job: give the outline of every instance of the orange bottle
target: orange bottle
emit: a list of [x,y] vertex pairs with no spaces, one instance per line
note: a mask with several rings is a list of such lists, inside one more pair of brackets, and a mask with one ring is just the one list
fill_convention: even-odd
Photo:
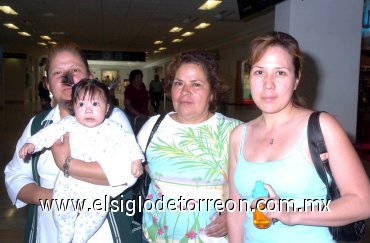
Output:
[[[260,210],[262,210],[267,206],[264,204],[258,203],[260,204],[256,206],[260,208],[255,208],[255,210],[253,213],[253,222],[256,228],[263,229],[265,229],[271,226],[272,222],[272,220],[266,217]],[[252,192],[252,197],[255,199],[261,197],[268,197],[269,195],[267,190],[265,189],[264,184],[262,181],[255,181],[255,186]]]

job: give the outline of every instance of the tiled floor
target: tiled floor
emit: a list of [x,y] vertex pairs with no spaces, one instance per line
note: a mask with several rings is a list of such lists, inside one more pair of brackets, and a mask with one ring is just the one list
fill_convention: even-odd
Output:
[[[20,136],[25,126],[31,117],[39,111],[39,108],[37,104],[9,104],[7,103],[3,109],[0,109],[0,169],[1,171],[0,176],[1,180],[0,187],[0,243],[14,243],[23,242],[23,231],[27,212],[27,208],[16,209],[11,203],[6,192],[4,182],[4,175],[2,172],[5,166],[12,157],[17,140]],[[247,112],[243,111],[242,108],[234,107],[228,108],[228,111],[230,116],[236,117],[242,120],[248,120],[249,117],[256,115],[257,111],[252,109]],[[360,242],[365,243],[370,243],[370,220],[367,221],[368,228],[366,237]],[[370,162],[363,161],[369,176],[370,174]]]

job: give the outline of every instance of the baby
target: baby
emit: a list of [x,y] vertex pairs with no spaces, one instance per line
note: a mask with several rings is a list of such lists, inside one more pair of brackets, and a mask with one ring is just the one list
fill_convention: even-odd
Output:
[[[111,197],[115,197],[127,187],[128,183],[117,185],[110,181],[110,186],[98,185],[79,180],[69,176],[68,172],[73,163],[69,164],[72,158],[90,162],[98,162],[106,173],[112,173],[112,163],[127,163],[127,170],[130,170],[130,165],[128,161],[131,161],[131,173],[136,178],[143,172],[141,163],[144,159],[142,152],[133,134],[125,131],[118,123],[105,119],[111,108],[108,88],[101,81],[90,79],[84,79],[73,86],[71,106],[73,116],[67,116],[57,123],[49,125],[28,139],[26,144],[19,150],[19,156],[23,159],[33,153],[49,147],[66,133],[70,133],[71,156],[67,157],[63,170],[58,174],[53,191],[54,204],[61,201],[68,203],[67,208],[58,209],[55,204],[52,208],[53,216],[58,229],[58,242],[86,242],[100,228],[107,216],[107,211],[88,208],[86,206],[91,207],[96,199],[100,200],[101,205]],[[76,205],[83,200],[85,205],[84,209],[77,209]],[[133,178],[127,178],[128,182],[132,183]]]

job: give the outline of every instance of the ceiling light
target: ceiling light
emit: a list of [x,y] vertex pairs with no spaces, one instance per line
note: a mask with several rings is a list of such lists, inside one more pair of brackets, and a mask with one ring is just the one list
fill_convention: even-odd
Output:
[[162,42],[164,41],[159,40],[158,40],[153,43],[157,45],[164,43]]
[[183,39],[175,39],[171,41],[174,43],[178,43],[183,41]]
[[19,35],[26,36],[31,36],[29,33],[25,32],[18,32]]
[[15,29],[20,29],[18,27],[11,23],[5,23],[4,26],[8,27],[6,28]]
[[210,27],[210,23],[201,23],[194,28],[196,29],[203,29],[208,27],[209,25]]
[[194,34],[194,32],[186,32],[181,35],[185,37],[186,37],[190,36]]
[[168,49],[165,47],[160,47],[158,50],[160,51]]
[[210,10],[214,8],[219,5],[222,1],[220,0],[207,0],[207,1],[197,9],[202,10]]
[[43,42],[37,42],[38,45],[46,46],[47,44]]
[[0,11],[2,11],[6,14],[14,15],[18,15],[19,14],[10,7],[8,6],[0,6]]
[[52,41],[48,41],[49,44],[56,45],[57,43],[58,42]]
[[162,51],[156,50],[152,52],[156,53],[160,53]]
[[50,37],[46,35],[39,36],[43,39],[46,40],[51,40],[51,38]]
[[178,32],[182,30],[182,28],[180,27],[174,27],[168,32]]

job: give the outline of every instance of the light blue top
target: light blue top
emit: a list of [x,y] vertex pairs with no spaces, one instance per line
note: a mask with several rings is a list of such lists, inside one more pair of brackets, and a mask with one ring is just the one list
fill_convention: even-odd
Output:
[[[259,180],[271,185],[277,194],[282,199],[294,199],[295,206],[303,207],[303,199],[325,199],[327,192],[326,188],[317,173],[314,166],[304,155],[302,148],[305,141],[307,141],[307,125],[303,130],[301,137],[296,147],[283,159],[265,162],[252,162],[248,161],[244,158],[243,149],[244,140],[248,124],[245,124],[242,131],[242,137],[235,171],[234,180],[235,186],[241,197],[248,200],[249,204],[253,201],[252,192],[255,182]],[[244,231],[244,242],[252,243],[255,242],[316,242],[335,242],[332,237],[327,227],[316,226],[298,225],[290,226],[277,222],[266,229],[258,229],[253,224],[253,213],[249,210],[246,215],[243,225]]]

